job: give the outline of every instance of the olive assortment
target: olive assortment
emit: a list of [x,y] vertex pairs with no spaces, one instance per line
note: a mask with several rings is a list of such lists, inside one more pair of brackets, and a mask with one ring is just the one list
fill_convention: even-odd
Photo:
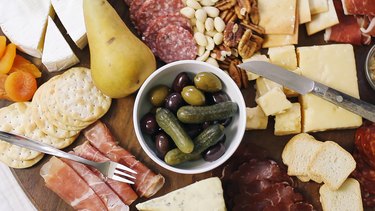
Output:
[[224,127],[226,127],[231,123],[233,115],[237,113],[238,107],[236,103],[230,101],[230,97],[226,93],[222,91],[222,84],[219,78],[215,74],[208,72],[201,72],[195,75],[192,81],[187,72],[182,72],[177,75],[172,84],[171,88],[165,85],[158,85],[152,88],[148,94],[150,102],[153,106],[150,112],[144,115],[140,120],[140,124],[142,132],[152,137],[155,144],[156,154],[169,165],[176,165],[183,162],[196,159],[201,157],[207,161],[214,161],[221,157],[225,152],[225,140]]

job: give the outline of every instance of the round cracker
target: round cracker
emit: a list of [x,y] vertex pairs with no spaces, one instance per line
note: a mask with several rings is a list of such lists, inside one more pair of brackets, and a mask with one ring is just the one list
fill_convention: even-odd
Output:
[[[8,106],[0,109],[0,130],[6,132],[13,133],[18,135],[25,136],[27,128],[30,127],[29,122],[26,114],[29,103],[24,103],[15,103]],[[22,160],[29,160],[33,159],[42,153],[25,148],[10,144],[4,141],[0,141],[0,153],[9,158],[9,159]]]
[[4,153],[0,153],[0,161],[7,165],[8,166],[12,168],[22,169],[23,168],[27,168],[32,166],[38,162],[43,158],[44,154],[40,154],[36,157],[30,160],[21,160],[13,159],[8,156],[7,157]]

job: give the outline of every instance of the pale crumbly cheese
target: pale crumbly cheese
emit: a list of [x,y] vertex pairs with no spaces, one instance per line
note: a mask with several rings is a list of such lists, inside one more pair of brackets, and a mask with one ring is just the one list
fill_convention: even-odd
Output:
[[250,130],[265,129],[267,128],[268,121],[268,117],[264,114],[263,110],[258,106],[251,108],[247,107],[246,110],[246,130]]
[[261,107],[266,116],[274,115],[282,113],[291,108],[292,106],[291,102],[287,100],[286,95],[285,95],[280,87],[275,87],[269,91],[265,94],[256,99],[257,104]]
[[41,58],[42,54],[43,43],[46,25],[47,23],[47,17],[54,14],[51,5],[50,0],[3,0],[1,3],[2,7],[0,7],[0,26],[3,32],[12,43],[16,44],[18,49],[34,57]]
[[336,11],[334,7],[333,0],[328,0],[328,11],[317,14],[312,16],[312,20],[310,22],[306,23],[306,28],[308,35],[311,35],[318,32],[330,27],[339,23],[339,22]]
[[42,62],[48,70],[48,71],[53,72],[62,70],[70,67],[80,62],[61,33],[55,24],[51,17],[48,17],[48,22],[45,39],[44,44],[44,48],[42,58]]
[[[247,59],[245,59],[244,58],[243,63],[251,61],[262,61],[269,62],[269,60],[267,56],[265,55],[263,55],[258,52],[259,53],[256,53],[251,57]],[[247,73],[248,79],[249,81],[254,80],[260,77],[258,76],[260,75],[255,74],[250,71],[246,70],[246,75]]]
[[294,33],[292,35],[282,34],[275,34],[267,35],[269,34],[264,35],[264,41],[262,45],[263,48],[276,47],[283,46],[287,45],[298,44],[299,26],[298,28],[299,22],[297,17],[296,20],[294,29]]
[[[299,57],[299,64],[302,75],[316,81],[348,94],[359,99],[359,93],[355,60],[353,48],[350,44],[335,44],[333,45],[316,46],[306,47],[300,47],[296,49]],[[354,128],[359,127],[362,123],[362,118],[355,114],[309,93],[300,97],[300,101],[302,106],[303,126],[303,132],[322,131],[331,129],[350,128]]]
[[328,7],[327,0],[309,0],[309,6],[311,15],[318,14],[318,13],[327,12],[329,8]]
[[52,5],[57,15],[62,23],[68,34],[79,48],[82,49],[87,45],[87,38],[83,12],[83,0],[51,0]]
[[151,210],[156,211],[188,211],[186,210],[203,211],[211,210],[220,211],[226,211],[226,208],[223,195],[223,191],[220,179],[216,177],[212,177],[192,184],[185,187],[171,192],[163,196],[149,200],[145,202],[136,204],[136,208],[141,211]]
[[296,0],[258,0],[259,16],[259,25],[265,29],[265,34],[293,34],[295,30],[296,10]]
[[275,121],[274,134],[277,135],[281,135],[296,134],[301,132],[301,107],[299,103],[293,103],[291,108],[285,111],[284,113],[278,114],[275,117]]
[[297,61],[295,49],[294,45],[286,45],[288,46],[277,47],[273,47],[268,49],[268,53],[271,63],[282,67],[289,70],[293,70],[297,68]]
[[309,3],[309,0],[299,0],[297,1],[298,9],[299,24],[302,24],[311,21],[311,15]]
[[259,97],[264,95],[269,91],[276,87],[281,88],[282,88],[282,85],[279,84],[268,79],[261,77],[260,77],[256,79],[256,96]]

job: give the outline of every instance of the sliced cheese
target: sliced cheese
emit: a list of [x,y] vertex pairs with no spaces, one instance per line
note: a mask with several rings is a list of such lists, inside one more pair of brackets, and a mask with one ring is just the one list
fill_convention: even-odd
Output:
[[309,0],[309,6],[311,15],[317,14],[319,13],[326,12],[328,11],[328,7],[327,0]]
[[297,134],[301,132],[301,108],[299,103],[293,103],[291,108],[287,110],[283,113],[275,115],[275,121],[274,134],[277,135],[282,135]]
[[46,32],[45,40],[44,45],[44,50],[42,58],[42,62],[50,72],[62,70],[70,67],[80,62],[72,50],[55,24],[53,20],[49,16],[48,20],[48,24]]
[[297,4],[298,6],[298,10],[299,24],[302,24],[311,21],[311,13],[310,11],[309,0],[298,0]]
[[171,192],[165,195],[136,205],[136,208],[141,211],[143,210],[164,211],[181,211],[185,210],[198,211],[205,211],[210,210],[221,211],[225,211],[226,209],[225,203],[223,195],[223,191],[220,179],[216,177],[212,177],[192,184],[180,189]]
[[34,57],[41,58],[42,54],[44,35],[47,22],[47,17],[54,14],[51,5],[50,0],[2,0],[1,4],[0,19],[0,26],[3,32],[8,38],[12,43],[16,44],[18,49]]
[[296,16],[296,0],[258,0],[259,16],[259,25],[265,29],[265,34],[293,34],[294,32]]
[[83,11],[83,0],[51,0],[52,5],[56,13],[67,32],[72,39],[79,48],[82,49],[87,45],[86,27],[85,26]]
[[294,32],[292,35],[288,35],[282,34],[278,35],[274,34],[270,35],[264,35],[264,41],[262,45],[263,48],[276,47],[283,46],[287,45],[298,44],[299,27],[297,26],[299,25],[298,18],[296,18],[295,26],[294,28]]
[[[324,84],[338,90],[357,98],[359,98],[359,93],[355,60],[353,48],[350,44],[333,44],[335,45],[330,45],[306,47],[300,47],[296,49],[299,57],[299,64],[302,75],[316,81]],[[308,94],[300,97],[302,107],[303,119],[303,132],[321,131],[333,129],[348,128],[354,128],[359,127],[362,123],[362,118],[342,108],[322,99],[311,94]]]
[[257,104],[261,107],[266,116],[274,115],[282,113],[291,108],[292,106],[291,102],[287,100],[286,96],[283,92],[281,88],[277,87],[275,87],[269,91],[265,94],[256,99]]
[[247,107],[246,110],[246,120],[247,118],[246,125],[246,130],[250,130],[265,129],[267,128],[268,121],[268,117],[264,114],[263,110],[258,106],[251,108]]
[[333,0],[328,0],[328,11],[314,15],[313,14],[312,19],[310,22],[306,23],[306,28],[308,35],[311,35],[318,32],[330,27],[339,23],[339,22],[335,8],[333,2]]
[[[244,64],[245,62],[254,61],[262,61],[269,62],[269,60],[267,56],[265,55],[259,54],[261,53],[257,53],[255,54],[251,57],[247,59],[245,59],[243,60]],[[255,74],[250,71],[246,70],[246,75],[247,73],[248,79],[249,81],[254,80],[260,77],[258,76],[260,75]]]
[[289,70],[293,70],[297,68],[297,61],[295,49],[294,45],[286,45],[288,46],[278,47],[273,47],[268,49],[268,53],[271,63],[276,65],[280,66]]

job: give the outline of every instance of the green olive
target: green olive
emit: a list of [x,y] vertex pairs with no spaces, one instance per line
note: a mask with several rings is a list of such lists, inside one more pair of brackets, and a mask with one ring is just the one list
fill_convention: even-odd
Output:
[[168,87],[165,85],[157,85],[159,86],[155,86],[150,92],[150,100],[152,105],[156,106],[160,106],[164,104],[165,100],[169,93],[169,87]]
[[184,87],[181,93],[182,97],[188,104],[197,106],[206,104],[205,103],[205,97],[203,93],[194,86],[188,86]]
[[216,92],[221,90],[222,88],[222,84],[220,80],[217,76],[212,73],[206,72],[200,72],[202,73],[198,73],[194,78],[194,83],[197,88],[206,92]]

